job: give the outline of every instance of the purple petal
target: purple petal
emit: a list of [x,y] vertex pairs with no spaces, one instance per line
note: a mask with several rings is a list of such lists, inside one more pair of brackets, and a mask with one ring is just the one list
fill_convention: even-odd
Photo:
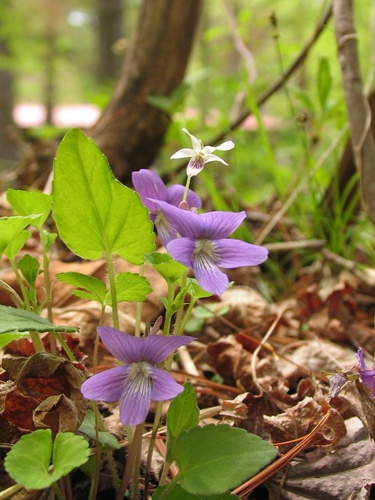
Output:
[[172,257],[172,258],[190,268],[192,268],[192,257],[196,244],[196,240],[189,238],[183,237],[179,237],[169,242],[166,247],[168,252]]
[[167,189],[162,180],[156,173],[150,170],[146,169],[142,169],[136,172],[133,172],[132,177],[133,186],[137,192],[141,199],[143,204],[151,211],[156,211],[159,207],[148,199],[151,198],[160,200],[165,201],[167,198]]
[[232,232],[236,230],[241,223],[246,218],[246,214],[244,211],[240,212],[230,212],[216,211],[214,212],[208,212],[203,214],[199,214],[199,221],[201,232],[200,238],[215,240],[228,237]]
[[156,367],[152,367],[151,370],[152,386],[151,399],[154,401],[162,401],[174,398],[183,391],[183,387],[175,381],[172,375],[166,371],[160,369]]
[[211,263],[205,262],[199,259],[195,259],[193,262],[193,269],[198,283],[201,288],[213,294],[220,295],[228,288],[229,282],[227,275],[220,271],[220,269],[215,265]]
[[[151,377],[151,367],[146,363],[142,363],[148,372],[147,374],[138,373],[137,375],[128,377],[122,392],[119,403],[120,411],[120,419],[124,426],[125,425],[135,426],[145,421],[150,407],[152,386]],[[127,366],[129,373],[138,368]]]
[[98,327],[97,330],[104,345],[113,356],[125,363],[133,363],[142,360],[141,355],[142,345],[143,339],[121,332],[110,327]]
[[187,344],[193,341],[195,337],[185,336],[170,336],[150,335],[142,339],[142,359],[154,364],[158,364],[165,359],[179,347]]
[[375,366],[369,369],[366,366],[362,349],[360,347],[356,355],[359,362],[360,374],[361,379],[371,392],[371,397],[375,397]]
[[167,203],[155,199],[151,200],[158,204],[168,222],[175,228],[181,236],[198,237],[200,233],[199,228],[199,215],[195,213],[181,209]]
[[220,267],[227,268],[232,268],[244,266],[252,266],[262,264],[267,258],[268,254],[268,250],[265,248],[257,245],[253,245],[236,239],[223,239],[215,241],[216,245],[216,251],[219,259],[218,264]]
[[169,222],[165,217],[162,211],[159,210],[157,215],[154,221],[158,234],[164,246],[166,246],[168,242],[176,238],[177,236],[177,231]]
[[90,400],[101,401],[106,401],[110,402],[119,400],[124,388],[124,384],[127,376],[127,371],[125,366],[118,366],[101,373],[94,375],[84,382],[81,387],[81,391],[84,397]]
[[[171,185],[167,190],[167,197],[166,202],[178,208],[184,196],[185,187],[181,185]],[[191,190],[189,188],[186,202],[187,201],[189,208],[193,207],[197,209],[201,208],[202,203],[200,197]]]

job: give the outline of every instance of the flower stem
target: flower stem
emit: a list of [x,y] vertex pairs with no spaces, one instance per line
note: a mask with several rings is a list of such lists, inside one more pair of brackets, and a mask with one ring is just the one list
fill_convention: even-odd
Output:
[[[47,244],[45,232],[42,230],[40,233],[42,248],[43,269],[44,273],[44,283],[46,299],[47,313],[47,317],[50,322],[53,323],[52,306],[52,293],[50,277],[49,270],[49,264],[50,260],[47,254]],[[50,332],[50,336],[49,334],[51,353],[56,356],[56,341],[54,336]]]
[[156,437],[160,422],[162,409],[164,401],[159,401],[157,404],[153,426],[148,449],[147,459],[145,471],[145,487],[144,498],[148,498],[149,475],[150,475],[151,464],[153,453],[155,446]]
[[[117,493],[115,500],[123,500],[126,490],[129,484],[130,479],[132,476],[134,466],[137,461],[138,452],[141,448],[142,442],[143,427],[143,423],[136,426],[133,437],[132,442],[130,447],[126,465],[120,488]],[[132,487],[138,489],[138,484],[133,484]]]
[[112,309],[113,325],[115,329],[119,330],[118,304],[117,300],[117,296],[115,282],[115,272],[114,268],[113,257],[111,253],[107,251],[106,255],[107,269],[109,281],[109,286],[111,295],[112,305]]
[[[136,319],[135,328],[135,336],[139,338],[141,331],[141,326],[142,306],[143,302],[137,302],[136,305],[136,314],[135,321]],[[139,266],[139,274],[140,276],[144,276],[144,265]]]
[[183,200],[181,201],[186,201],[187,199],[187,197],[190,185],[191,179],[191,177],[187,177],[185,188],[183,196]]

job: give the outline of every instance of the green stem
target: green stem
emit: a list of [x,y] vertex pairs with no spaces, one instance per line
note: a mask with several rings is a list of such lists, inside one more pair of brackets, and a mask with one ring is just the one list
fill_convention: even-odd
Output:
[[77,361],[73,353],[68,346],[62,337],[62,336],[58,331],[57,333],[55,330],[54,335],[58,340],[65,352],[66,353],[69,360],[75,362]]
[[[175,324],[173,330],[173,335],[181,335],[182,331],[181,330],[181,325],[183,310],[183,306],[181,306],[178,311],[177,311]],[[187,277],[187,273],[182,274],[181,283],[181,290],[185,288],[186,284]]]
[[106,254],[107,269],[108,273],[109,285],[111,295],[112,305],[112,309],[113,325],[115,329],[119,330],[119,326],[118,307],[117,295],[115,283],[115,273],[113,260],[113,256],[108,251]]
[[14,273],[21,290],[23,299],[24,300],[24,304],[27,311],[31,311],[31,307],[27,288],[25,286],[21,277],[14,259],[11,259],[10,262]]
[[[141,329],[142,307],[143,303],[144,302],[137,302],[136,305],[136,314],[135,321],[136,319],[135,328],[135,335],[136,337],[140,337]],[[139,274],[140,276],[144,276],[144,265],[139,266]]]
[[145,489],[144,498],[148,498],[148,493],[149,479],[152,459],[153,453],[155,446],[156,437],[160,422],[162,409],[164,401],[159,401],[157,404],[153,426],[148,449],[147,459],[145,471]]
[[168,283],[168,290],[167,303],[164,324],[163,331],[163,335],[167,336],[168,335],[170,334],[170,328],[172,316],[173,315],[172,310],[172,305],[176,286],[173,284]]
[[14,498],[15,494],[23,488],[23,486],[19,484],[15,484],[0,492],[0,500],[5,500],[9,499]]
[[[49,264],[50,260],[47,255],[47,246],[46,237],[43,229],[40,233],[41,238],[42,250],[43,267],[44,275],[44,282],[46,299],[47,313],[48,320],[53,324],[52,305],[52,293],[50,277],[49,268]],[[55,338],[50,332],[50,339],[51,353],[56,355],[56,345]]]
[[[115,500],[122,500],[128,487],[130,479],[132,476],[134,466],[137,460],[138,451],[141,447],[142,443],[143,423],[136,426],[133,437],[132,442],[130,447],[126,465],[120,488],[117,493]],[[138,488],[138,485],[133,484],[133,488]]]
[[179,480],[180,478],[180,474],[178,473],[166,486],[164,490],[161,494],[159,500],[162,500],[167,497],[168,493]]
[[99,432],[99,427],[101,418],[99,412],[98,405],[96,402],[92,402],[95,418],[95,472],[93,481],[91,483],[89,495],[87,500],[94,500],[96,497],[99,483],[100,463],[100,459],[101,451],[100,453]]
[[56,482],[52,484],[52,487],[55,493],[55,494],[59,500],[64,500],[64,497],[59,487]]
[[181,201],[186,201],[187,199],[187,197],[191,181],[191,177],[187,177],[185,188],[183,196],[183,200]]

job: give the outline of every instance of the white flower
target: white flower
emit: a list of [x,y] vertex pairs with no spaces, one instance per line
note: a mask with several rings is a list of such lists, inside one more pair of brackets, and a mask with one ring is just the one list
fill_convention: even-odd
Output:
[[188,148],[181,149],[171,156],[171,159],[191,158],[187,167],[187,176],[189,177],[196,176],[204,167],[205,163],[213,161],[219,161],[224,164],[228,165],[222,158],[212,153],[216,150],[225,151],[231,150],[235,145],[232,141],[227,141],[216,147],[208,146],[203,146],[202,142],[193,135],[189,133],[187,129],[183,128],[182,130],[190,136],[192,143],[192,149]]

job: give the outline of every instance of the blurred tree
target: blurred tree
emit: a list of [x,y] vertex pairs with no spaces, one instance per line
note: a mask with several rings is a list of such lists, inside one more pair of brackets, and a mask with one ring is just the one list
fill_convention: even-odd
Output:
[[0,164],[5,160],[15,160],[20,156],[13,138],[13,134],[11,130],[11,124],[13,123],[12,114],[14,99],[14,77],[10,63],[11,57],[11,45],[9,37],[9,30],[11,14],[11,4],[10,0],[2,0],[0,19],[0,110]]
[[132,171],[150,166],[162,145],[164,135],[170,121],[170,117],[167,111],[155,107],[148,103],[147,96],[170,96],[182,83],[201,12],[202,0],[192,0],[185,2],[178,0],[143,0],[140,6],[138,20],[130,46],[126,53],[122,73],[110,103],[93,129],[90,134],[107,157],[115,176],[125,183],[129,182]]
[[98,53],[97,76],[99,83],[106,83],[108,80],[113,81],[119,77],[121,70],[122,59],[114,49],[115,45],[123,36],[123,20],[124,0],[96,0],[96,7],[98,22],[97,33],[98,31]]

